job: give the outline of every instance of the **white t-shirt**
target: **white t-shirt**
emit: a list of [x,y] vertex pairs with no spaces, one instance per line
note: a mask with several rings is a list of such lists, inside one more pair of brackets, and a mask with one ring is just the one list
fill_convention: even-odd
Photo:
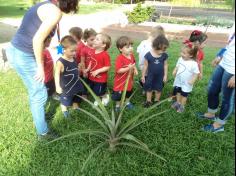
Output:
[[230,31],[229,40],[227,41],[231,42],[226,46],[226,50],[223,56],[223,58],[220,63],[219,65],[223,67],[227,72],[234,75],[235,73],[235,23],[234,25],[231,32]]
[[145,56],[148,52],[152,50],[152,42],[149,40],[145,40],[141,42],[137,48],[137,52],[139,55],[139,66],[140,70],[143,70],[145,58]]
[[191,85],[187,82],[190,81],[195,74],[199,74],[200,73],[198,65],[196,61],[192,60],[185,60],[181,57],[180,57],[176,65],[177,69],[178,68],[176,76],[174,83],[174,86],[181,87],[183,92],[184,92],[188,93],[192,91],[193,87],[193,85]]

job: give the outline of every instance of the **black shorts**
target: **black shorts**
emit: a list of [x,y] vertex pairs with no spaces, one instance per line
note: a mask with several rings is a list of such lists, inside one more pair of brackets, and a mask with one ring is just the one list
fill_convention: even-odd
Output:
[[174,97],[176,95],[178,94],[176,93],[180,93],[183,97],[189,97],[187,96],[191,93],[185,92],[183,92],[181,87],[179,87],[175,86],[173,92]]
[[82,96],[82,93],[78,93],[78,94],[71,96],[70,96],[63,94],[60,95],[60,100],[61,104],[67,107],[70,106],[72,106],[73,103],[81,103],[82,99],[78,96]]
[[51,96],[56,92],[55,83],[54,79],[46,83],[45,84],[49,98]]
[[[121,101],[122,96],[123,92],[123,91],[118,92],[114,91],[113,90],[112,96],[112,100],[115,101]],[[126,94],[126,98],[130,98],[131,94],[132,96],[133,91],[131,90],[132,91],[127,91]]]
[[163,76],[162,74],[160,75],[147,75],[149,76],[145,77],[144,90],[147,92],[153,91],[157,91],[161,92],[164,86],[163,80]]
[[107,90],[107,83],[103,83],[95,82],[90,80],[90,87],[96,95],[100,97],[105,95]]

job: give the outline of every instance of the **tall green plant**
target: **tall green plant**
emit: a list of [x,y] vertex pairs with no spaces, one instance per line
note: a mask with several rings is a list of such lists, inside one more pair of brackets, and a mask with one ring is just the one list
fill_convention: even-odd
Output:
[[[81,97],[86,102],[93,108],[97,111],[99,115],[92,114],[84,109],[80,109],[80,110],[97,123],[99,128],[91,130],[80,130],[76,132],[66,135],[49,142],[49,144],[63,139],[83,134],[88,134],[93,135],[103,140],[96,148],[91,151],[88,157],[84,163],[82,168],[82,172],[83,172],[92,156],[102,148],[102,147],[107,146],[110,151],[114,151],[120,146],[127,146],[139,149],[149,153],[161,159],[162,160],[166,161],[165,159],[149,149],[147,145],[133,135],[132,136],[131,131],[139,126],[144,123],[160,115],[164,114],[168,110],[155,114],[154,114],[147,118],[142,118],[146,114],[155,109],[159,105],[168,99],[164,100],[157,104],[153,105],[153,106],[127,121],[126,123],[123,123],[124,112],[126,107],[125,96],[126,98],[126,92],[128,84],[130,77],[130,73],[127,79],[125,86],[125,90],[122,95],[121,102],[121,110],[119,113],[115,113],[113,106],[110,114],[102,103],[100,98],[96,96],[89,86],[82,80],[81,80],[92,96],[98,103],[98,106],[96,106],[90,101]],[[130,99],[135,94],[133,93]]]

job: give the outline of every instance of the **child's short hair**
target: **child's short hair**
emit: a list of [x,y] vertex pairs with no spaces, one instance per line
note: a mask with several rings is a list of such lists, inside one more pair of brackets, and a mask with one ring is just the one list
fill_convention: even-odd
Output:
[[199,49],[200,48],[189,40],[185,40],[187,41],[183,42],[185,48],[187,48],[189,53],[192,57],[193,60],[196,60],[197,58],[197,56]]
[[163,35],[158,35],[160,36],[157,36],[154,40],[152,44],[153,49],[158,50],[160,50],[165,49],[169,47],[169,42],[167,38]]
[[83,30],[79,27],[72,27],[69,31],[70,35],[75,36],[77,40],[81,40],[83,36]]
[[63,48],[67,48],[71,46],[72,45],[77,45],[77,43],[73,37],[69,35],[65,36],[61,39],[61,44]]
[[84,30],[83,39],[86,41],[88,41],[86,40],[92,36],[96,36],[97,34],[95,30],[91,28],[88,28]]
[[106,45],[104,49],[105,51],[109,49],[111,45],[111,37],[109,35],[101,33],[97,34],[100,35],[101,35],[103,44],[105,44]]
[[157,26],[152,28],[152,29],[149,35],[150,37],[155,38],[160,35],[165,35],[165,32],[163,27],[159,25]]
[[118,49],[121,49],[125,46],[133,45],[133,41],[128,37],[126,36],[122,36],[118,38],[116,42],[116,45]]
[[191,34],[189,40],[189,41],[194,42],[199,42],[200,44],[204,42],[208,37],[206,34],[201,31],[197,30],[194,30]]

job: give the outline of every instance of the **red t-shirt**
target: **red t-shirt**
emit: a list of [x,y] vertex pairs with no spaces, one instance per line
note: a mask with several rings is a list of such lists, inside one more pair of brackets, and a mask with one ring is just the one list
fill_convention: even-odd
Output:
[[200,69],[200,65],[204,59],[205,56],[204,55],[203,49],[202,51],[200,48],[197,54],[197,61],[199,69]]
[[81,62],[81,57],[82,51],[85,46],[85,45],[82,41],[78,43],[77,42],[76,56],[76,60],[78,64]]
[[45,77],[45,81],[44,82],[46,83],[50,81],[54,78],[53,73],[54,63],[53,65],[53,60],[50,53],[46,48],[43,52],[44,66]]
[[89,65],[91,58],[94,58],[95,51],[96,50],[87,46],[84,46],[81,52],[81,57],[84,57],[85,59],[85,67],[86,69]]
[[[129,64],[133,64],[135,63],[135,59],[133,55],[131,55],[131,59],[128,58],[121,54],[117,57],[115,67],[115,75],[114,86],[113,90],[116,91],[124,91],[125,87],[126,81],[128,77],[129,72],[127,72],[120,74],[116,72],[122,68],[126,68]],[[133,78],[134,74],[131,74],[128,85],[127,91],[131,91],[133,87]]]
[[92,81],[102,83],[106,83],[108,79],[108,72],[105,72],[101,73],[95,77],[92,76],[91,72],[99,69],[104,67],[108,67],[111,66],[110,59],[110,58],[109,54],[105,51],[99,53],[94,55],[94,58],[91,58],[91,69],[89,75],[89,79]]

